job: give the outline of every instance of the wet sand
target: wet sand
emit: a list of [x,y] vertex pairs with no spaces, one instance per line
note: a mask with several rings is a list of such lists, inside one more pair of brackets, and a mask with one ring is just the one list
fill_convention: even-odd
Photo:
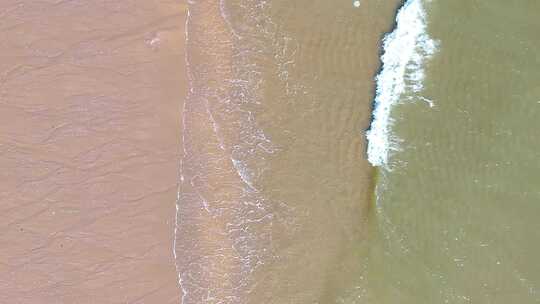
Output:
[[2,41],[0,47],[0,211],[2,215],[0,241],[0,303],[178,303],[180,295],[172,250],[180,143],[180,109],[185,96],[184,49],[185,5],[174,1],[158,3],[140,0],[127,1],[2,1],[0,8]]

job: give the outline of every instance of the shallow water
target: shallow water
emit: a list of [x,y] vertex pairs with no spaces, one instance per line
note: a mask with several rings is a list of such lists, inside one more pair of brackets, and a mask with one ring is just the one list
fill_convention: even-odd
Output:
[[366,1],[358,9],[349,1],[230,1],[195,1],[190,4],[187,28],[187,62],[190,78],[190,90],[184,110],[184,145],[175,252],[184,303],[290,303],[353,303],[365,294],[365,264],[360,255],[365,252],[366,221],[372,185],[372,169],[366,160],[363,132],[368,127],[373,89],[373,77],[378,66],[378,47],[382,33],[389,30],[397,3]]
[[423,66],[425,76],[422,89],[415,92],[410,88],[402,94],[392,112],[393,125],[391,134],[398,151],[391,151],[387,169],[381,169],[377,187],[377,207],[372,215],[368,275],[373,303],[540,303],[540,269],[537,258],[540,254],[540,225],[537,218],[540,211],[540,141],[536,132],[540,126],[540,63],[538,55],[540,23],[535,13],[540,11],[538,1],[425,1],[429,35],[438,43],[437,52]]

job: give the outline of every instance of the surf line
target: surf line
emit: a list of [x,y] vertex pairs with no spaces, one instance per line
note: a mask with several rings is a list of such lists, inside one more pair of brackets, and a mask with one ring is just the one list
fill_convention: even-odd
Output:
[[394,29],[384,36],[381,59],[381,68],[375,79],[376,86],[371,123],[369,128],[366,132],[367,144],[367,159],[373,166],[387,168],[389,153],[393,150],[397,150],[397,142],[391,138],[391,111],[393,107],[399,100],[402,94],[408,90],[415,92],[421,91],[424,77],[423,67],[424,61],[432,56],[437,48],[437,43],[429,37],[427,33],[426,14],[424,9],[423,0],[406,0],[397,12]]

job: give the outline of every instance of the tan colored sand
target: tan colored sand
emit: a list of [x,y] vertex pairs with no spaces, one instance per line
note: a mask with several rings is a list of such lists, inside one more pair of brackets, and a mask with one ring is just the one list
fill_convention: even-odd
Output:
[[184,47],[185,6],[176,2],[129,1],[1,1],[0,6],[0,167],[0,232],[0,303],[178,303],[179,296],[172,248],[180,139],[180,108],[185,94]]

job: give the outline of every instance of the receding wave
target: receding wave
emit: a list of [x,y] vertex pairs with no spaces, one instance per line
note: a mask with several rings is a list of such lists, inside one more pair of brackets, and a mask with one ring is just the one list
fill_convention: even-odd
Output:
[[382,69],[376,78],[376,94],[371,126],[367,132],[368,148],[367,146],[368,161],[374,166],[387,166],[389,151],[396,149],[396,145],[390,134],[391,118],[391,112],[393,105],[397,103],[402,94],[408,90],[414,93],[421,90],[424,77],[423,68],[424,60],[434,54],[436,50],[436,42],[429,37],[426,31],[426,16],[422,0],[409,0],[398,10],[395,29],[390,33],[386,35],[383,41]]
[[264,102],[264,80],[263,76],[265,64],[280,67],[282,58],[274,58],[273,54],[280,53],[275,48],[276,26],[267,14],[268,8],[265,2],[239,1],[190,1],[186,26],[186,62],[189,84],[189,89],[182,113],[182,153],[176,219],[174,251],[179,283],[182,293],[182,303],[246,303],[249,292],[255,288],[254,277],[258,269],[275,259],[272,240],[272,231],[280,226],[288,226],[290,209],[282,202],[268,199],[258,187],[259,178],[268,167],[265,159],[279,150],[259,125],[255,114]]

